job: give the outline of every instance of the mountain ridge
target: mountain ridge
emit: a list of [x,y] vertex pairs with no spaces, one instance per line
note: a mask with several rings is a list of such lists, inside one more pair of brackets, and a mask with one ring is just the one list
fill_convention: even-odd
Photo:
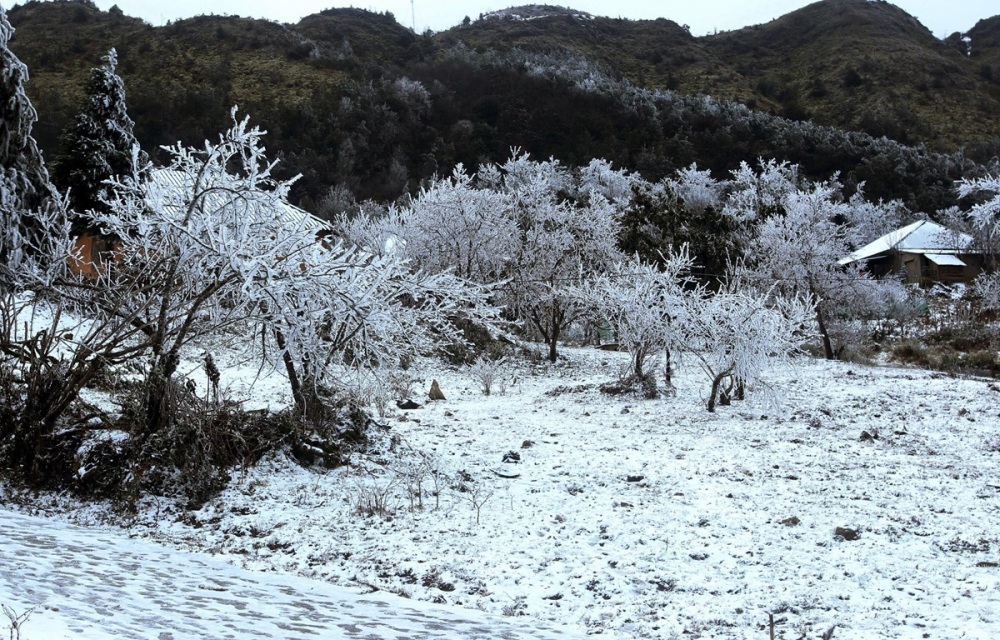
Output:
[[[550,5],[515,6],[437,33],[415,34],[390,15],[358,9],[329,9],[289,24],[229,16],[199,16],[155,27],[115,10],[101,11],[88,0],[32,1],[9,10],[9,18],[17,30],[10,46],[32,71],[27,89],[41,116],[36,132],[47,157],[54,157],[60,132],[75,114],[87,74],[109,48],[116,47],[138,138],[153,155],[163,144],[198,144],[226,126],[233,103],[269,131],[268,142],[289,172],[304,174],[296,193],[307,208],[315,208],[328,185],[343,184],[358,198],[391,199],[461,162],[469,166],[504,155],[512,145],[574,163],[602,156],[654,178],[693,160],[720,173],[761,154],[782,157],[782,141],[735,144],[729,159],[716,147],[726,135],[711,128],[730,126],[703,116],[672,131],[673,140],[656,142],[663,125],[604,96],[581,93],[572,81],[535,78],[522,67],[462,62],[463,51],[487,61],[541,55],[551,64],[591,64],[596,71],[645,89],[734,101],[763,113],[882,136],[937,152],[963,152],[982,162],[1000,153],[1000,86],[1000,17],[984,19],[963,35],[938,40],[914,18],[888,3],[865,0],[822,0],[763,25],[698,38],[668,18],[636,21],[601,17]],[[851,173],[853,167],[819,159],[818,169]],[[684,136],[704,140],[685,147]],[[764,135],[749,128],[739,135]]]

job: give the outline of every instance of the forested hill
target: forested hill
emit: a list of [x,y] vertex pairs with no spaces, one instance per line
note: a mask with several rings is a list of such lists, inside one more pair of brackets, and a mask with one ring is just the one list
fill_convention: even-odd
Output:
[[848,186],[864,180],[869,197],[899,198],[926,212],[954,204],[953,181],[1000,150],[1000,91],[1000,18],[985,19],[965,33],[940,41],[912,17],[890,4],[865,0],[823,0],[765,25],[698,38],[670,20],[638,21],[604,18],[546,6],[523,7],[473,19],[441,33],[417,35],[390,16],[354,9],[330,9],[290,25],[234,17],[202,16],[158,27],[78,1],[30,2],[8,12],[16,31],[10,47],[31,69],[28,91],[40,115],[36,134],[49,159],[56,155],[59,135],[78,109],[87,73],[111,47],[116,47],[138,140],[156,157],[158,145],[181,141],[196,144],[226,127],[234,103],[269,131],[268,144],[287,174],[304,174],[294,196],[309,209],[338,206],[324,195],[333,184],[343,185],[357,198],[393,199],[460,162],[470,166],[508,156],[511,146],[577,165],[599,156],[655,179],[694,161],[721,176],[743,161],[769,156],[801,163],[806,172],[822,178],[838,170]]

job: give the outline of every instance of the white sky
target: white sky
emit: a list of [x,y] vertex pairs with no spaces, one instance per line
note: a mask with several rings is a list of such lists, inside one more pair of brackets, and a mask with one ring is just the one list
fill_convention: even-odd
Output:
[[[606,0],[548,0],[545,4],[566,5],[596,15],[642,19],[662,17],[690,26],[693,34],[698,35],[763,23],[808,4],[810,0],[717,0],[681,1],[621,0],[611,3]],[[380,12],[390,10],[401,24],[412,27],[410,0],[356,0],[352,3],[333,0],[170,0],[97,0],[96,5],[105,10],[116,4],[128,15],[140,17],[155,25],[163,25],[166,21],[213,13],[266,18],[286,23],[294,23],[304,16],[332,7],[353,6]],[[978,20],[1000,14],[998,0],[896,0],[895,4],[916,17],[938,37],[944,37],[956,31],[968,31]],[[524,0],[413,0],[417,31],[440,31],[459,24],[466,15],[475,18],[481,13],[529,3]]]

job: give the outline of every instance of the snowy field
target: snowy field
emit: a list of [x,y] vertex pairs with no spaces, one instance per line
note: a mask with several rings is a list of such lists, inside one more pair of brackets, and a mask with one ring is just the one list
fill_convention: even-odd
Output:
[[138,639],[179,640],[183,638],[239,639],[264,638],[362,638],[369,640],[483,638],[552,640],[567,637],[565,630],[523,628],[479,612],[461,611],[381,594],[371,596],[310,579],[250,572],[218,561],[107,533],[0,510],[0,523],[7,539],[0,549],[0,597],[20,623],[11,638],[49,640],[108,640]]
[[[987,380],[957,378],[926,371],[799,359],[795,368],[775,374],[786,392],[782,412],[747,400],[708,414],[703,406],[709,383],[690,365],[679,375],[677,397],[655,400],[603,394],[597,386],[615,378],[627,355],[586,349],[566,349],[560,365],[514,365],[485,397],[469,372],[436,367],[413,374],[419,398],[436,378],[448,400],[386,415],[374,449],[339,471],[306,470],[279,456],[235,475],[231,488],[196,512],[177,511],[164,504],[148,504],[129,532],[184,551],[204,553],[250,570],[315,579],[361,591],[480,610],[525,631],[542,624],[613,638],[767,638],[769,613],[774,615],[776,638],[820,638],[834,625],[833,638],[997,638],[1000,630],[1000,385]],[[51,608],[80,595],[45,586],[93,572],[93,564],[71,564],[48,576],[44,566],[21,557],[13,570],[5,559],[5,587],[22,607],[34,592]],[[34,513],[66,512],[77,523],[97,526],[109,519],[103,506],[76,507],[54,498]],[[25,628],[27,640],[60,636],[32,635],[50,613],[40,608]],[[100,637],[100,620],[82,617],[83,637]],[[190,598],[203,597],[201,577],[189,579]],[[144,615],[149,612],[115,610],[115,618]],[[289,600],[280,590],[272,595],[277,607]],[[25,570],[23,586],[10,576]],[[521,461],[502,462],[512,451]]]

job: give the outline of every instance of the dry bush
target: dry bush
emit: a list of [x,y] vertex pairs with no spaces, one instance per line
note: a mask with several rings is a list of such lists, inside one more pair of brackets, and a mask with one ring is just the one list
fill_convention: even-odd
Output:
[[1000,361],[993,339],[976,330],[958,331],[953,326],[926,336],[921,341],[913,340],[906,340],[893,345],[891,352],[893,360],[927,369],[942,371],[997,376],[1000,372]]
[[909,364],[913,364],[921,366],[928,366],[929,361],[926,347],[915,341],[911,340],[907,340],[896,344],[892,347],[892,357],[898,361]]
[[838,360],[866,365],[870,365],[879,351],[879,347],[873,339],[871,330],[863,324],[855,322],[833,322],[829,328],[829,332],[831,340],[835,346],[835,353]]
[[65,327],[61,305],[44,305],[29,297],[20,298],[8,291],[0,294],[0,437],[0,463],[11,479],[40,487],[60,487],[73,476],[72,464],[73,454],[88,430],[93,416],[79,400],[79,392],[104,366],[101,356],[114,349],[115,334],[106,325]]
[[391,518],[399,508],[400,500],[398,493],[400,485],[400,476],[394,473],[380,478],[368,471],[364,477],[357,477],[353,485],[348,492],[347,499],[352,510],[359,515],[367,517]]
[[[472,364],[468,366],[468,371],[479,384],[482,391],[485,396],[490,396],[493,390],[494,386],[506,372],[507,361],[503,358],[492,359],[482,356]],[[501,385],[501,394],[505,385]]]
[[[116,427],[129,436],[120,444],[106,442],[91,449],[88,460],[80,463],[94,466],[101,473],[90,483],[92,489],[119,499],[128,508],[144,493],[174,496],[186,499],[192,505],[202,504],[224,488],[230,480],[229,469],[253,465],[266,453],[295,442],[303,432],[287,413],[246,412],[238,404],[211,391],[208,398],[198,397],[192,386],[170,379],[166,393],[154,395],[164,398],[160,409],[166,417],[165,427],[150,433],[146,428],[147,403],[152,394],[133,393],[123,399],[123,410]],[[151,383],[148,378],[143,387]]]
[[979,350],[971,352],[963,352],[939,346],[928,348],[928,361],[927,368],[946,372],[976,375],[996,375],[1000,370],[995,352],[987,350]]

